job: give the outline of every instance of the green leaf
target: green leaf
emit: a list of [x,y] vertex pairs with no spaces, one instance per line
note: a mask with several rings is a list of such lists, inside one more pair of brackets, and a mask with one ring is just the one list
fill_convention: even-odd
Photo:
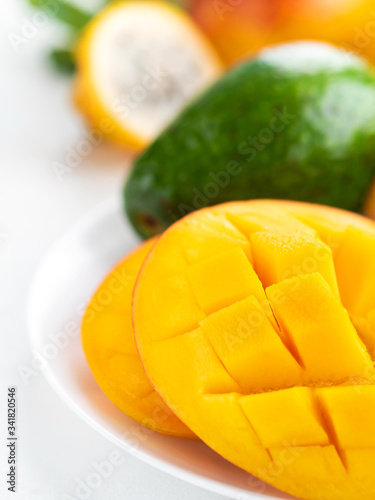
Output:
[[50,53],[50,59],[56,69],[62,73],[69,75],[73,74],[75,72],[76,68],[75,60],[73,51],[69,49],[65,49],[55,48]]
[[93,14],[83,10],[64,0],[54,0],[52,3],[48,0],[29,0],[29,3],[33,6],[42,9],[53,18],[65,23],[74,28],[80,29],[86,25],[88,21],[92,18]]

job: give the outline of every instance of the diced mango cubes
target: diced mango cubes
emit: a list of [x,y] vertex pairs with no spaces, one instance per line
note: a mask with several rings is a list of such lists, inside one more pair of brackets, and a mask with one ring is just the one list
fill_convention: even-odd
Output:
[[233,378],[237,381],[242,390],[248,393],[262,392],[268,390],[275,390],[302,383],[302,370],[296,361],[283,343],[280,337],[271,324],[263,308],[253,295],[244,300],[238,302],[207,317],[201,324],[201,330],[209,340],[219,358]]
[[301,275],[319,272],[331,287],[334,294],[338,295],[338,289],[331,249],[315,236],[301,231],[275,231],[271,232],[265,231],[254,233],[251,237],[251,241],[255,264],[255,268],[263,284],[267,287],[285,280],[291,278]]
[[240,402],[245,414],[265,447],[270,448],[325,445],[331,444],[329,438],[322,424],[321,419],[312,389],[304,387],[295,387],[289,389],[242,397]]
[[252,262],[251,246],[248,240],[233,226],[223,218],[221,222],[215,217],[200,216],[199,220],[191,220],[189,226],[189,230],[184,232],[184,236],[179,243],[187,260],[191,264],[196,263],[208,258],[213,255],[223,252],[232,248],[242,248],[250,261]]
[[[240,459],[243,452],[244,443],[251,444],[253,456],[259,464],[266,467],[269,462],[269,454],[262,444],[254,430],[251,426],[242,409],[240,403],[241,394],[233,393],[225,394],[204,394],[199,406],[201,407],[204,414],[216,427],[217,440],[221,440],[224,446],[228,446],[226,437],[223,431],[223,426],[222,422],[225,422],[225,429],[230,432],[231,438],[230,444],[234,459]],[[212,432],[212,428],[206,430]]]
[[[375,309],[375,258],[375,234],[353,227],[349,227],[343,237],[341,245],[335,256],[335,265],[340,292],[343,303],[350,313],[357,316],[362,316],[367,314],[373,309]],[[349,261],[352,265],[347,265]]]
[[[205,316],[190,287],[186,276],[182,275],[177,278],[170,278],[160,282],[154,292],[149,298],[149,302],[147,306],[147,312],[142,317],[142,322],[147,328],[151,338],[160,339],[160,332],[163,332],[162,338],[167,339],[194,330]],[[158,307],[159,296],[163,296],[169,308],[162,308]]]
[[311,498],[341,498],[341,492],[344,488],[347,494],[347,498],[356,498],[355,494],[359,490],[351,491],[346,469],[341,457],[333,445],[326,446],[316,446],[270,449],[270,454],[273,460],[273,465],[266,471],[267,477],[267,481],[271,484],[278,482],[285,485],[283,489],[289,490],[291,478],[305,478],[306,483],[304,489],[308,489],[310,494]]
[[228,213],[227,218],[238,230],[248,238],[254,233],[265,230],[273,232],[279,232],[281,227],[292,230],[293,232],[300,231],[307,233],[313,236],[315,235],[315,231],[310,227],[291,215],[282,213],[277,209],[268,213],[257,212],[238,215]]
[[[223,365],[217,356],[209,342],[203,334],[200,329],[160,342],[154,342],[152,348],[152,353],[164,367],[163,373],[163,377],[169,380],[171,384],[175,384],[175,390],[180,391],[183,396],[184,386],[194,384],[195,390],[202,394],[215,394],[235,392],[239,392],[239,386],[228,373]],[[174,373],[179,370],[183,370],[183,384],[175,378]],[[182,358],[180,352],[185,352]],[[199,352],[199,357],[193,355]]]
[[358,385],[356,386],[330,387],[317,389],[317,394],[320,399],[332,425],[339,445],[341,449],[354,448],[375,448],[375,385],[362,386]]
[[206,314],[209,314],[220,309],[228,306],[251,295],[255,295],[262,304],[267,302],[262,284],[242,249],[238,247],[226,251],[215,255],[196,264],[189,267],[187,275],[195,297],[199,305]]
[[[273,311],[281,327],[295,347],[305,368],[304,381],[311,384],[330,382],[343,382],[349,377],[375,381],[375,372],[371,359],[350,320],[348,314],[321,275],[316,273],[310,275],[300,276],[298,280],[292,279],[284,281],[267,289]],[[278,300],[272,300],[276,289],[280,294]]]

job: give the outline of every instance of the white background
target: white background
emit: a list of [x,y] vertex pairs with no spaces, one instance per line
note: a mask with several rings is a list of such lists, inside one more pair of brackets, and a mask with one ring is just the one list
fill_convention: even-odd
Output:
[[[0,461],[0,499],[8,498],[6,490],[6,390],[8,385],[18,385],[18,492],[8,497],[17,500],[62,500],[78,498],[75,492],[78,480],[85,481],[90,473],[95,471],[93,463],[107,460],[114,446],[85,424],[62,403],[40,373],[30,378],[26,385],[21,378],[18,370],[31,366],[32,355],[28,338],[26,311],[29,287],[37,265],[51,244],[80,217],[111,196],[121,193],[122,184],[131,161],[126,155],[107,147],[98,147],[59,182],[53,167],[53,161],[64,162],[68,147],[75,148],[84,137],[85,127],[71,105],[71,81],[53,73],[45,60],[45,53],[50,45],[62,36],[61,29],[51,22],[42,27],[16,52],[9,41],[10,33],[20,34],[25,21],[33,21],[34,11],[27,9],[26,0],[0,0],[0,171]],[[123,461],[97,490],[92,490],[87,497],[93,500],[219,500],[223,497],[206,492],[161,473],[122,452]]]

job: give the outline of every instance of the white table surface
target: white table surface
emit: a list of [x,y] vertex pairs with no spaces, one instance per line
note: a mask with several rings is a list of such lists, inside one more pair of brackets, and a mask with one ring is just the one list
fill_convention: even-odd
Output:
[[[32,355],[29,344],[26,317],[26,309],[29,287],[37,265],[54,240],[79,218],[101,202],[120,192],[130,161],[124,154],[105,147],[97,148],[59,182],[52,166],[54,161],[64,161],[67,147],[74,147],[82,138],[85,127],[71,106],[69,80],[53,73],[45,62],[44,54],[49,44],[62,34],[51,21],[41,28],[16,54],[7,36],[12,33],[20,34],[26,20],[32,19],[33,12],[26,7],[26,0],[1,0],[0,5],[0,104],[0,391],[0,498],[31,500],[75,500],[84,496],[76,494],[77,480],[84,481],[95,469],[93,463],[107,460],[114,446],[88,426],[64,404],[48,385],[41,373],[31,377],[26,385],[21,378],[18,370],[31,365]],[[121,452],[124,459],[98,489],[89,491],[85,498],[97,500],[219,500],[223,497],[209,493],[164,474]],[[8,385],[18,385],[18,492],[7,494],[5,481],[6,461],[6,423],[5,419],[6,391]]]

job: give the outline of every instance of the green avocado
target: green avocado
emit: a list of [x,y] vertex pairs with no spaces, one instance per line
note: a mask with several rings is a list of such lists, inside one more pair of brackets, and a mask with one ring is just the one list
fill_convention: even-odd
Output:
[[136,230],[144,237],[149,237],[162,231],[175,221],[192,211],[227,201],[260,198],[289,199],[320,203],[360,212],[375,172],[375,72],[364,60],[333,46],[316,42],[297,42],[264,49],[255,58],[235,67],[184,110],[181,114],[136,161],[125,187],[125,209]]

